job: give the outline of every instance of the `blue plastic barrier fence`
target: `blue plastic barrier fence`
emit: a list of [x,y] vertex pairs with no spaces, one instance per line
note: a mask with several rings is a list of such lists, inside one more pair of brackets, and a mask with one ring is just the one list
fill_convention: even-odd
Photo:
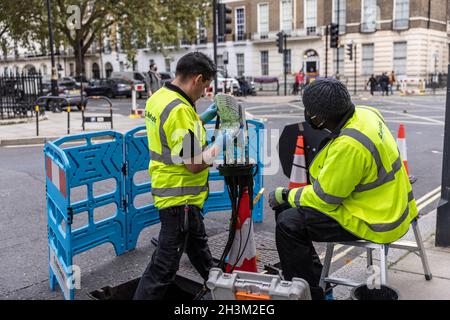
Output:
[[[135,248],[140,234],[144,228],[159,223],[158,210],[150,203],[140,206],[136,205],[136,198],[143,196],[151,201],[151,180],[141,183],[134,181],[138,172],[147,171],[150,158],[145,127],[139,127],[123,135],[112,131],[82,134],[63,138],[46,144],[45,149],[46,192],[48,217],[49,264],[50,287],[53,291],[59,285],[66,299],[73,300],[75,292],[75,270],[72,266],[74,256],[105,243],[112,243],[118,256]],[[255,175],[255,195],[263,186],[263,142],[262,123],[250,119],[249,123],[250,157],[257,163],[258,169]],[[231,209],[228,195],[223,186],[222,190],[212,191],[208,200],[205,204],[204,213],[215,211],[225,211]],[[263,222],[263,199],[253,208],[254,222]],[[223,184],[223,179],[216,170],[210,173],[210,182],[218,182]],[[107,217],[99,219],[96,211],[109,213]],[[81,216],[85,217],[83,225],[76,223]],[[85,191],[81,199],[76,199],[80,193],[80,188]],[[208,137],[211,138],[213,130],[207,129]]]

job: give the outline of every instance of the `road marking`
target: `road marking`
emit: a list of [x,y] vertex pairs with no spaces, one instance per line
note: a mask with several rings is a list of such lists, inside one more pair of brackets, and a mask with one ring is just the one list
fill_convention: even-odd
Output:
[[3,146],[3,148],[29,148],[38,147],[42,147],[45,145],[43,144],[34,144],[32,145],[11,145]]
[[407,124],[418,125],[439,126],[442,126],[442,124],[427,122],[416,121],[404,120],[396,120],[386,119],[385,118],[386,122],[393,123]]
[[260,114],[254,115],[256,114],[250,114],[255,118],[264,118],[281,119],[297,117],[301,117],[304,115],[300,114],[290,114],[292,113],[284,115],[277,114],[271,115],[273,114],[266,114],[258,115]]
[[438,193],[434,196],[428,200],[417,207],[419,212],[425,208],[427,206],[435,201],[441,197],[440,191],[439,193]]
[[422,116],[414,115],[411,114],[394,111],[385,110],[381,110],[382,113],[386,113],[395,114],[399,116],[409,117],[410,118],[423,120],[442,125],[446,124],[445,123],[444,121],[441,121]]
[[421,197],[420,199],[416,200],[416,204],[419,205],[423,202],[432,197],[436,194],[440,194],[441,190],[441,186],[440,186],[435,189]]
[[[334,252],[335,252],[344,246],[342,244],[338,244],[336,245],[335,245],[333,253]],[[319,257],[322,261],[325,257],[326,253],[326,251],[324,252],[323,253],[319,255]]]

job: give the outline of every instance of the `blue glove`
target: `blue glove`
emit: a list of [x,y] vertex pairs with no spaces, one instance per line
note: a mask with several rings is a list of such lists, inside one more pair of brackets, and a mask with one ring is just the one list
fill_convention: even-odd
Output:
[[205,112],[200,115],[200,117],[203,123],[205,124],[214,119],[217,115],[217,107],[214,102],[214,104],[210,105]]

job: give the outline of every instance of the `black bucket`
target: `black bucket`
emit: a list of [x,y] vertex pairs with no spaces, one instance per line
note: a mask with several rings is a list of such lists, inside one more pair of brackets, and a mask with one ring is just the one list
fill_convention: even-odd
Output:
[[[138,278],[114,287],[108,286],[89,293],[89,297],[94,300],[132,300],[136,289],[141,278]],[[189,279],[177,275],[174,283],[170,286],[166,295],[165,300],[182,300],[184,301],[193,300],[197,294],[203,287],[203,285]]]
[[351,299],[354,300],[399,300],[399,294],[397,290],[393,288],[383,285],[380,286],[380,289],[369,289],[366,284],[358,286],[352,289],[351,294]]

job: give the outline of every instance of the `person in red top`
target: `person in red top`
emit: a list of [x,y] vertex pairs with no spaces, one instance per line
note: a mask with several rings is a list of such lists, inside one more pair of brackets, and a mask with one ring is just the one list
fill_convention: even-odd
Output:
[[294,94],[298,94],[299,92],[301,93],[303,89],[304,83],[305,74],[304,73],[302,68],[296,75],[295,77]]

